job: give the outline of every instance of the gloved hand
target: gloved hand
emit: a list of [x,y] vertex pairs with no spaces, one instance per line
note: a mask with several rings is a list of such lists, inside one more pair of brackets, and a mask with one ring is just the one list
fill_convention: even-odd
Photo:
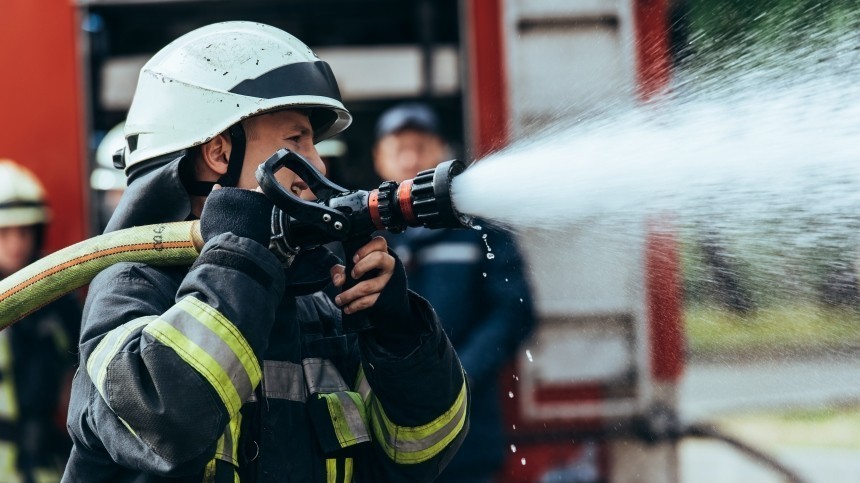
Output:
[[254,240],[268,248],[271,230],[271,216],[273,204],[265,195],[260,192],[237,188],[222,188],[213,190],[206,200],[200,218],[200,231],[205,242],[218,235],[229,232],[239,236]]
[[407,277],[402,263],[393,251],[389,249],[389,254],[394,258],[395,264],[391,278],[383,289],[374,305],[367,310],[374,327],[372,331],[378,343],[392,353],[403,357],[419,345],[419,339],[423,329],[420,325],[420,319],[413,316],[412,309],[407,288]]
[[407,279],[403,264],[393,251],[388,250],[388,254],[394,258],[394,266],[391,277],[383,288],[376,301],[367,311],[376,329],[384,334],[407,334],[414,333],[414,326],[411,307],[407,289]]
[[[357,250],[353,278],[359,279],[370,272],[372,275],[336,297],[335,302],[342,307],[346,315],[365,310],[374,326],[371,333],[380,345],[397,354],[405,354],[417,345],[419,337],[424,329],[421,325],[421,318],[414,316],[407,288],[407,281],[403,264],[395,254],[387,248],[385,238],[377,237]],[[332,269],[333,280],[336,286],[341,287],[345,281],[343,265],[338,265]]]

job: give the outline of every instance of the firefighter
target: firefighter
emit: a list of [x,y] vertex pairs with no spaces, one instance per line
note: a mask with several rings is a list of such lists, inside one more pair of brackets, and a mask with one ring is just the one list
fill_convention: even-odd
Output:
[[[432,481],[457,450],[468,428],[468,388],[460,363],[428,303],[406,289],[405,271],[381,238],[375,238],[356,252],[355,277],[370,277],[331,300],[320,290],[330,284],[343,285],[344,267],[325,249],[308,250],[278,259],[268,248],[272,203],[255,189],[254,168],[280,148],[290,148],[324,169],[313,144],[343,131],[351,123],[330,68],[297,39],[276,28],[252,22],[225,22],[197,29],[168,44],[144,65],[126,123],[124,160],[129,184],[106,230],[198,218],[205,244],[195,264],[184,268],[160,268],[138,263],[117,264],[100,273],[91,284],[85,308],[80,346],[80,370],[74,380],[68,422],[74,445],[64,478],[65,482],[253,482]],[[358,334],[341,334],[341,313],[366,313],[375,328]],[[300,197],[308,186],[292,172],[281,169],[278,182]]]
[[[459,355],[470,381],[473,409],[469,434],[458,453],[438,481],[472,483],[491,482],[503,463],[506,449],[499,394],[499,373],[531,331],[535,322],[529,287],[522,270],[522,262],[513,238],[508,234],[484,224],[483,230],[433,230],[418,228],[388,237],[391,245],[405,263],[410,288],[428,299],[438,313],[441,322]],[[377,123],[373,165],[383,179],[401,181],[415,177],[419,171],[433,168],[450,157],[451,148],[442,131],[439,117],[428,104],[410,102],[397,105],[383,113]]]
[[[0,481],[14,483],[48,482],[60,480],[63,465],[71,447],[71,442],[63,429],[62,420],[68,398],[68,386],[74,362],[73,350],[81,313],[73,298],[65,297],[32,314],[0,333]],[[36,260],[39,254],[45,225],[49,217],[44,188],[31,172],[9,160],[0,160],[0,279],[8,276]]]
[[96,165],[90,176],[90,185],[93,201],[97,208],[96,214],[98,226],[103,230],[119,202],[126,185],[126,179],[122,172],[113,166],[113,155],[124,146],[124,122],[120,122],[105,133],[98,145],[95,154]]

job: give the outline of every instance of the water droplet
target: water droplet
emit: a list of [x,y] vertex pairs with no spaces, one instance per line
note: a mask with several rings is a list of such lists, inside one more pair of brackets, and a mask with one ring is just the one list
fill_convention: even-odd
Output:
[[510,280],[507,278],[505,278],[505,282],[508,282]]
[[516,430],[516,426],[514,423],[512,426],[513,431],[514,430]]
[[517,381],[519,381],[519,377],[516,375],[514,375],[514,379]]
[[526,458],[522,457],[524,458],[521,458],[521,463],[524,467],[526,464]]
[[521,298],[519,299],[520,303],[523,303],[523,298]]
[[508,396],[509,394],[509,398],[514,398],[514,393],[511,391],[509,391]]
[[533,357],[530,351],[531,350],[526,350],[526,354],[529,361],[529,362],[533,362]]
[[517,449],[515,445],[513,444],[510,445],[510,446],[512,453],[516,453]]
[[495,255],[491,253],[487,253],[487,259],[491,259],[490,260],[494,259]]
[[482,273],[482,274],[485,279],[487,277],[487,273],[485,272]]

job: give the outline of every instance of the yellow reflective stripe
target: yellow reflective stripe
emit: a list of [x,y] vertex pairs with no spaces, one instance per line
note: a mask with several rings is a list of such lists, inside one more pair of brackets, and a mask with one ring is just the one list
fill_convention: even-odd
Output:
[[32,471],[33,483],[57,483],[61,481],[62,475],[57,469],[51,468],[37,468]]
[[216,391],[231,415],[237,414],[243,402],[259,383],[262,376],[260,366],[250,346],[237,328],[218,311],[189,295],[155,321],[149,324],[144,331],[163,344],[171,348],[184,360],[202,375]]
[[18,419],[18,405],[14,380],[14,370],[12,364],[12,353],[11,344],[9,338],[9,332],[0,332],[0,372],[3,376],[0,382],[0,418],[13,421]]
[[138,437],[138,436],[135,430],[122,418],[117,416],[119,420],[133,436]]
[[[187,296],[177,305],[206,325],[222,339],[227,343],[241,363],[252,382],[252,390],[259,382],[262,376],[260,365],[251,347],[238,328],[217,310],[192,296]],[[207,325],[207,321],[213,323]]]
[[347,418],[336,394],[319,394],[318,397],[325,399],[327,404],[334,431],[342,448],[349,446],[351,442],[355,440],[355,436],[347,423]]
[[17,466],[18,454],[17,447],[12,443],[0,441],[0,481],[11,483],[19,483],[23,480]]
[[345,458],[344,479],[344,483],[349,483],[352,481],[353,467],[353,458]]
[[128,322],[108,332],[99,343],[89,357],[86,364],[87,372],[101,396],[107,402],[108,400],[104,385],[109,364],[123,346],[136,331],[140,328],[155,320],[158,316],[145,316]]
[[370,403],[371,410],[370,419],[375,438],[379,443],[386,455],[396,463],[407,464],[415,464],[429,460],[441,452],[459,433],[465,424],[467,411],[467,388],[464,380],[460,393],[450,408],[437,418],[429,423],[421,426],[413,427],[398,426],[390,421],[376,398],[372,397]]
[[207,464],[204,470],[203,483],[214,483],[215,479],[216,469],[216,460],[212,458]]
[[185,361],[204,377],[216,391],[224,404],[231,416],[237,414],[241,406],[241,399],[229,376],[215,359],[191,340],[167,323],[159,319],[154,323],[147,327],[146,332],[151,334],[158,341],[171,348]]
[[225,461],[235,466],[239,465],[238,452],[238,443],[242,417],[241,413],[237,413],[231,420],[225,429],[224,433],[218,441],[216,448],[215,458]]
[[334,431],[342,449],[352,445],[371,440],[367,431],[367,419],[365,407],[358,393],[346,391],[327,394],[318,394],[318,398],[325,399]]
[[337,483],[337,459],[326,459],[326,469],[327,483]]
[[211,483],[215,481],[217,470],[216,460],[220,460],[230,464],[230,469],[233,473],[235,482],[238,482],[238,473],[234,470],[238,465],[238,443],[242,419],[241,413],[237,413],[225,428],[224,432],[217,442],[214,457],[207,464],[204,471],[203,483]]

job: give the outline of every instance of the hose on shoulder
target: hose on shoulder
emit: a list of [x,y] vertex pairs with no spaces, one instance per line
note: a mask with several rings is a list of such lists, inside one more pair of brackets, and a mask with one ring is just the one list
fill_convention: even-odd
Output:
[[197,257],[204,243],[200,233],[199,222],[194,221],[166,223],[134,227],[109,233],[85,240],[49,255],[0,281],[0,330],[4,329],[65,294],[86,285],[101,271],[114,264],[122,262],[137,262],[160,266],[190,265]]

